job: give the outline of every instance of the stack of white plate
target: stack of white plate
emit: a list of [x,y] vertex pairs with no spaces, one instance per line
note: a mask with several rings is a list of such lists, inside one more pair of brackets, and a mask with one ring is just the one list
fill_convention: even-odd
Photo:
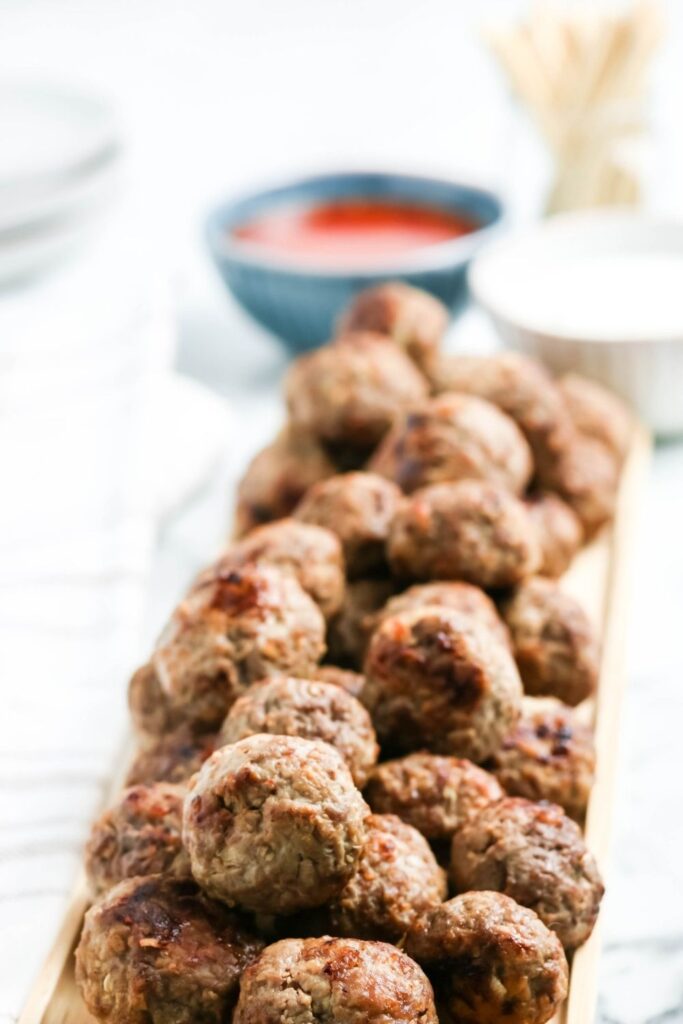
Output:
[[115,118],[110,107],[101,99],[45,85],[5,81],[0,84],[0,214],[0,283],[4,284],[33,275],[59,260],[88,237],[116,191],[120,163],[121,147]]

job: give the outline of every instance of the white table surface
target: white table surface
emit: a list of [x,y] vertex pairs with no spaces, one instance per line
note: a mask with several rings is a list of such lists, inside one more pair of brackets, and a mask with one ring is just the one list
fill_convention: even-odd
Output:
[[[192,3],[150,0],[127,4],[116,0],[0,0],[0,68],[99,88],[117,102],[129,141],[128,206],[173,284],[180,329],[178,367],[228,397],[240,429],[226,439],[225,465],[193,503],[161,525],[149,588],[145,635],[149,641],[198,564],[210,557],[223,535],[231,484],[248,454],[271,435],[281,414],[276,387],[286,360],[278,344],[247,322],[225,296],[205,256],[198,226],[212,199],[246,184],[317,167],[364,164],[443,168],[487,180],[506,193],[518,218],[533,212],[546,170],[531,136],[514,120],[498,75],[472,38],[481,19],[520,6],[504,0],[459,3],[454,0],[247,0],[196,0]],[[683,1020],[683,898],[680,725],[683,715],[679,632],[683,610],[683,447],[672,444],[657,450],[641,533],[630,636],[629,689],[624,723],[613,860],[604,912],[605,938],[598,1019],[603,1024],[647,1024]],[[112,731],[122,718],[123,680],[91,699],[92,715],[84,716],[83,740],[62,751],[44,709],[33,710],[39,742],[21,766],[22,752],[0,750],[0,905],[3,915],[0,967],[0,1022],[14,1020],[62,910],[90,816],[105,782]],[[656,78],[653,108],[656,144],[647,181],[652,205],[683,213],[683,133],[679,131],[683,73],[683,4],[668,3],[671,32]],[[481,323],[474,316],[453,331],[451,343],[492,343]]]

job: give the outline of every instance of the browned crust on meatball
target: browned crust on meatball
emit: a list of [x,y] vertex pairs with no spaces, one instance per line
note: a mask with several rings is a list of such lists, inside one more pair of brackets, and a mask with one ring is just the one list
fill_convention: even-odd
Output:
[[427,914],[408,935],[406,948],[424,967],[434,984],[440,1020],[467,1024],[543,1024],[551,1018],[566,996],[568,988],[568,966],[562,947],[556,936],[546,928],[536,914],[497,892],[470,892],[454,898]]
[[200,574],[198,582],[207,582],[226,574],[232,569],[240,569],[249,564],[265,564],[274,566],[282,571],[291,573],[319,607],[327,620],[338,611],[342,603],[345,583],[345,564],[340,540],[333,531],[288,517],[253,529],[240,541],[229,547],[218,560]]
[[429,845],[422,835],[395,815],[372,815],[366,820],[367,834],[355,873],[330,908],[332,930],[335,934],[397,943],[420,916],[431,907],[443,901],[447,894],[446,874],[439,866]]
[[189,874],[189,861],[183,848],[181,835],[184,788],[166,783],[154,783],[150,785],[137,785],[125,789],[114,802],[93,824],[85,851],[85,866],[91,890],[96,894],[101,893],[122,880],[136,876],[167,873],[182,877]]
[[600,442],[607,447],[621,463],[627,454],[633,432],[633,416],[625,404],[618,396],[595,381],[573,373],[567,373],[559,379],[558,384],[572,419],[579,432]]
[[516,726],[489,760],[487,766],[495,775],[508,794],[535,800],[546,800],[560,805],[569,816],[580,822],[584,819],[595,772],[595,752],[592,729],[578,718],[577,713],[555,699],[526,697],[523,701],[522,715]]
[[594,926],[604,889],[595,860],[587,848],[579,827],[558,805],[543,802],[537,803],[522,798],[508,797],[483,810],[477,818],[465,822],[454,834],[451,855],[451,880],[458,891],[489,890],[502,892],[535,911],[544,923],[557,934],[565,949],[573,950],[587,940]]
[[353,472],[334,476],[311,487],[304,496],[293,514],[303,522],[316,524],[334,532],[341,540],[347,572],[350,577],[369,576],[386,567],[385,547],[390,525],[401,501],[401,492],[395,484],[374,473]]
[[377,614],[391,595],[395,593],[396,585],[392,580],[381,578],[358,579],[347,584],[343,603],[339,613],[329,622],[327,636],[328,655],[333,662],[356,669],[362,668],[369,640],[377,622]]
[[405,502],[393,521],[388,543],[388,557],[393,570],[399,576],[416,579],[460,579],[488,589],[514,585],[536,570],[540,556],[536,535],[526,509],[521,501],[504,489],[487,481],[466,480],[455,483],[436,484],[416,492]]
[[311,433],[287,426],[280,433],[274,442],[264,448],[253,457],[238,485],[234,535],[241,536],[257,525],[289,515],[307,489],[313,484],[337,472],[334,462]]
[[333,898],[353,875],[365,837],[364,819],[369,812],[341,756],[329,744],[295,737],[255,735],[216,751],[192,780],[185,804],[184,840],[190,856],[193,876],[208,894],[255,912],[285,914],[321,905]]
[[319,666],[315,671],[314,678],[340,687],[352,696],[356,698],[360,698],[365,682],[365,677],[360,673],[334,665],[326,665]]
[[408,493],[431,484],[466,479],[490,480],[517,494],[523,493],[532,477],[533,465],[530,448],[516,423],[491,403],[471,395],[446,393],[415,407],[398,419],[378,448],[369,463],[370,469],[387,477]]
[[526,502],[531,519],[536,531],[541,553],[541,561],[539,572],[544,576],[554,578],[561,576],[569,567],[583,542],[583,528],[579,518],[569,505],[556,494],[549,492],[542,492],[529,497]]
[[144,746],[137,751],[127,772],[125,785],[148,784],[155,782],[184,783],[188,780],[215,749],[217,739],[213,733],[196,736],[185,726],[175,731],[154,740],[150,745]]
[[358,294],[340,320],[338,331],[341,335],[360,330],[368,330],[389,336],[426,372],[433,364],[448,324],[449,315],[446,306],[429,293],[401,282],[391,282],[363,290]]
[[458,826],[469,817],[476,816],[482,809],[503,796],[503,790],[493,775],[467,760],[422,751],[414,753],[399,759],[387,761],[377,766],[372,773],[363,793],[374,812],[396,815],[427,838],[434,841],[450,839]]
[[242,927],[235,915],[208,899],[191,881],[157,876],[128,880],[119,884],[87,912],[76,956],[76,980],[87,1008],[97,1019],[115,1024],[225,1024],[235,1003],[241,973],[258,955],[263,944]]
[[149,666],[131,680],[130,705],[137,728],[142,732],[159,734],[186,723],[196,731],[212,731],[219,727],[236,697],[253,681],[276,674],[289,673],[304,676],[315,667],[324,652],[324,620],[319,609],[293,576],[271,566],[249,565],[241,569],[216,574],[215,578],[195,587],[175,610],[157,645]]
[[233,1024],[372,1024],[438,1024],[430,983],[418,965],[393,945],[350,938],[325,938],[287,939],[267,947],[256,962],[244,972]]
[[368,332],[359,332],[337,340],[295,360],[285,378],[285,393],[291,420],[296,426],[312,433],[324,442],[360,450],[371,450],[389,428],[396,414],[427,396],[427,383],[410,359],[386,337]]
[[560,389],[548,372],[538,361],[519,353],[503,352],[488,356],[445,355],[440,358],[432,374],[433,383],[437,393],[448,391],[473,394],[496,405],[517,423],[532,449],[537,470],[542,470],[548,460],[554,460],[552,438],[564,433],[574,434],[573,424]]
[[426,747],[435,752],[482,760],[492,752],[518,718],[521,699],[521,683],[511,655],[502,644],[492,642],[488,631],[473,620],[444,607],[429,606],[387,617],[373,634],[365,663],[366,684],[363,691],[363,701],[370,711],[380,740],[390,742],[398,751]]
[[338,686],[317,680],[277,677],[254,684],[234,703],[221,729],[220,744],[229,744],[259,733],[287,736],[296,736],[311,740],[321,740],[333,746],[346,762],[357,786],[361,789],[378,757],[379,749],[369,713],[357,699]]
[[586,536],[590,537],[614,515],[618,491],[619,465],[613,454],[601,442],[574,432],[570,435],[563,433],[551,438],[551,456],[539,478],[544,486],[559,493],[580,519]]
[[449,608],[474,619],[488,628],[493,635],[508,647],[512,646],[508,630],[491,598],[480,587],[460,581],[436,581],[425,584],[416,584],[388,600],[378,617],[378,622],[391,615],[431,605]]
[[504,615],[512,637],[514,653],[526,691],[529,695],[552,696],[571,706],[578,704],[593,692],[597,683],[599,668],[599,645],[588,616],[575,598],[563,592],[554,581],[536,577],[522,584],[504,607]]

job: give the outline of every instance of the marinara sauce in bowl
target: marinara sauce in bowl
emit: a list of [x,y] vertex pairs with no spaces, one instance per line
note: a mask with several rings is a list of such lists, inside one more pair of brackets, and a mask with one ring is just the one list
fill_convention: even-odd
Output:
[[502,218],[502,203],[488,190],[443,179],[396,174],[355,172],[310,178],[222,204],[209,215],[206,234],[214,260],[230,292],[254,318],[297,350],[314,346],[330,338],[337,315],[359,289],[388,280],[401,280],[434,293],[454,312],[466,297],[466,265]]

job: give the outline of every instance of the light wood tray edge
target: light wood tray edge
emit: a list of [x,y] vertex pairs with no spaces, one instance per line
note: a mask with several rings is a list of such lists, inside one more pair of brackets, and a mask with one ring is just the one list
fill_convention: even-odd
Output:
[[[586,843],[596,857],[605,878],[612,831],[613,807],[619,767],[619,741],[622,706],[627,684],[626,647],[632,576],[639,518],[642,510],[642,497],[651,458],[652,439],[645,427],[638,425],[622,474],[612,534],[609,576],[605,592],[605,607],[600,682],[596,698],[595,723],[595,743],[597,755],[597,778],[591,793],[585,828]],[[563,1024],[588,1024],[594,1019],[598,990],[602,926],[600,918],[591,938],[573,956],[569,994],[563,1010]]]

